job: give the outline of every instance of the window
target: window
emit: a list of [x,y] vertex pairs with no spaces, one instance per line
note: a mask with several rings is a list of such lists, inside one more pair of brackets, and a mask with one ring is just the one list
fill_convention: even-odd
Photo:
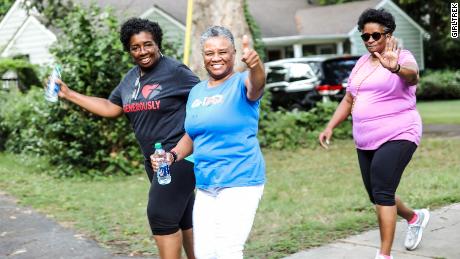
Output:
[[315,45],[303,45],[302,48],[303,52],[303,56],[307,56],[314,55],[316,54],[316,50]]
[[278,49],[276,50],[268,50],[267,53],[267,57],[269,61],[281,59],[282,57],[281,52],[282,51]]
[[335,54],[336,52],[336,45],[334,44],[325,44],[323,45],[317,45],[316,50],[317,50],[317,54]]
[[292,58],[294,57],[294,53],[293,46],[286,46],[285,49],[285,57],[283,58]]

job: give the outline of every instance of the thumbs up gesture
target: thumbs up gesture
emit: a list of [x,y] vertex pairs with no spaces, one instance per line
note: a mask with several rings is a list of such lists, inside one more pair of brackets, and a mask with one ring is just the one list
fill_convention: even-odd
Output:
[[260,60],[258,55],[256,51],[250,47],[249,41],[249,37],[245,34],[242,39],[242,57],[241,61],[245,63],[248,67],[250,70],[259,64],[260,64]]

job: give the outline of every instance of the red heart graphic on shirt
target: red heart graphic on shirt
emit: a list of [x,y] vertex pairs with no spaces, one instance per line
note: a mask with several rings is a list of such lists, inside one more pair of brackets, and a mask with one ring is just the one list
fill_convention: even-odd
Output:
[[148,100],[149,95],[156,89],[161,85],[157,84],[154,84],[152,85],[145,85],[142,90],[142,94],[146,100],[147,98]]

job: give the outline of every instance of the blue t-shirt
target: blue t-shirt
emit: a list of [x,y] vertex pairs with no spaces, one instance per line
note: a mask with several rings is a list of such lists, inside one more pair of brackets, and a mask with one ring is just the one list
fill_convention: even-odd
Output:
[[208,87],[208,81],[203,81],[193,87],[190,93],[186,107],[185,130],[193,140],[195,165],[196,187],[202,189],[212,189],[222,187],[235,187],[259,185],[265,183],[265,164],[257,138],[260,100],[252,101],[247,98],[244,82],[249,73],[235,73],[222,84],[212,87]]

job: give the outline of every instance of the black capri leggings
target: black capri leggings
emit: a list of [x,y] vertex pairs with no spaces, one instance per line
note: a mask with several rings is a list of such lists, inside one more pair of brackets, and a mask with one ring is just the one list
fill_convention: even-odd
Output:
[[195,178],[193,169],[194,164],[188,161],[184,160],[179,161],[171,165],[170,169],[171,175],[171,182],[166,185],[160,185],[157,180],[156,175],[153,171],[149,160],[145,160],[144,165],[151,183],[147,208],[147,214],[151,230],[154,235],[167,235],[175,233],[180,229],[185,230],[193,228],[192,219],[194,200]]
[[391,206],[395,205],[395,193],[400,181],[403,171],[411,159],[417,147],[415,143],[405,140],[393,140],[385,143],[376,150],[365,150],[357,149],[358,158],[363,181],[367,192],[372,203],[384,206]]

